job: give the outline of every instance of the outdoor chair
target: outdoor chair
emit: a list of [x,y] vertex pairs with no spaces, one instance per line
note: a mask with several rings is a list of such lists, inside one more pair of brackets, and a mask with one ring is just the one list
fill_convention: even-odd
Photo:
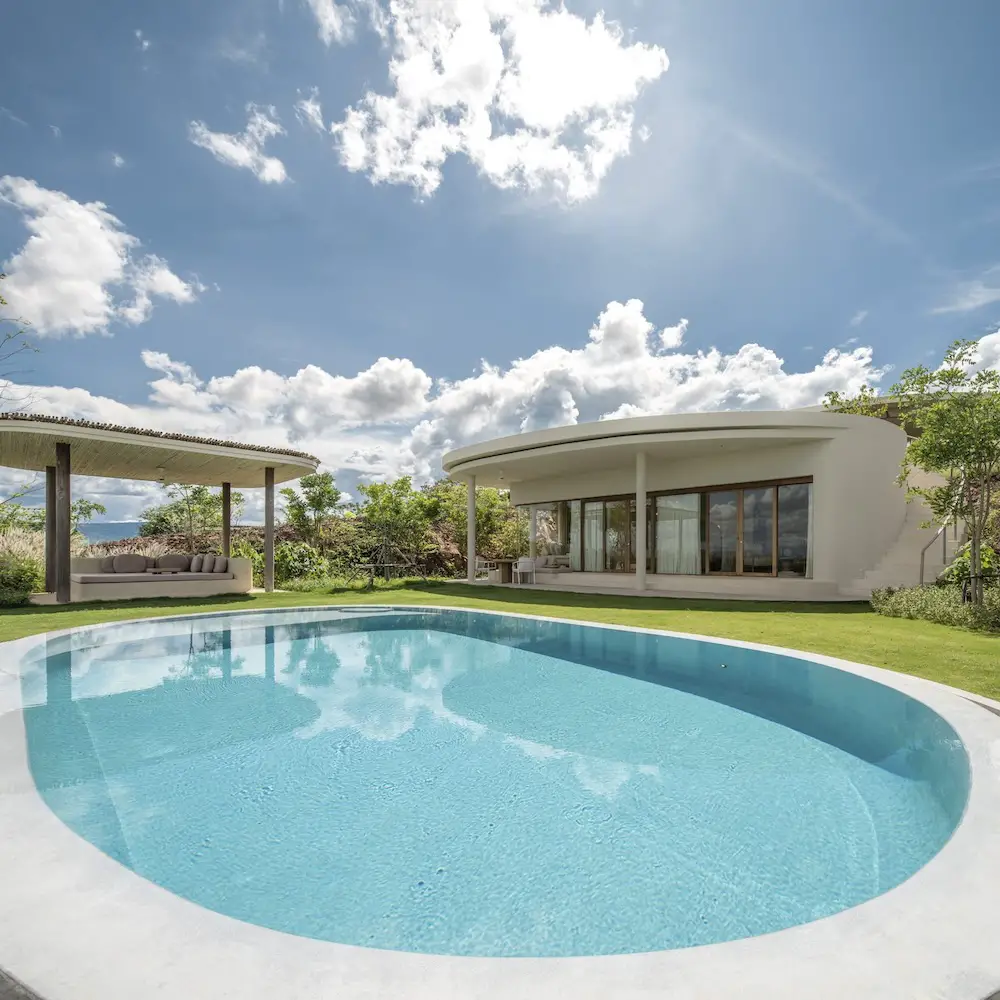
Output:
[[514,583],[521,583],[528,582],[529,576],[531,584],[536,582],[535,571],[535,560],[529,557],[520,557],[513,570]]

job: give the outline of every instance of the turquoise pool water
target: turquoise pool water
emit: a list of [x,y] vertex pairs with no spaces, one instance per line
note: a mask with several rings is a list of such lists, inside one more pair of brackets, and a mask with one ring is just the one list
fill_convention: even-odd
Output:
[[969,788],[968,759],[953,730],[930,709],[890,688],[812,662],[715,643],[478,613],[389,609],[347,609],[209,617],[114,626],[49,641],[21,669],[30,766],[39,791],[52,811],[77,834],[148,880],[219,913],[285,932],[349,944],[426,953],[490,956],[557,956],[625,953],[675,948],[762,934],[836,913],[894,887],[927,862],[944,844],[961,818]]

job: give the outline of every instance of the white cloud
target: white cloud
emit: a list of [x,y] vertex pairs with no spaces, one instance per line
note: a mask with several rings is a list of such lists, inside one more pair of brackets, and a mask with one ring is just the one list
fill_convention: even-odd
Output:
[[865,321],[868,316],[868,310],[863,309],[855,313],[849,321],[849,326],[855,328],[861,325]]
[[52,133],[54,138],[58,139],[61,138],[61,130],[59,126],[50,123],[49,128]]
[[316,19],[319,39],[328,47],[335,41],[341,43],[348,41],[353,37],[354,17],[350,7],[346,4],[339,4],[331,0],[305,0]]
[[105,332],[115,319],[136,325],[149,318],[154,296],[183,304],[193,301],[202,286],[180,279],[161,258],[154,255],[137,255],[141,244],[101,202],[80,203],[60,191],[47,190],[28,178],[0,176],[0,201],[19,210],[30,235],[23,247],[3,264],[8,276],[4,291],[17,313],[32,324],[32,333],[43,336]]
[[591,22],[545,0],[466,0],[460,5],[443,0],[393,0],[386,9],[369,0],[374,26],[383,33],[390,48],[389,74],[393,89],[389,95],[369,92],[331,127],[345,168],[367,173],[373,183],[409,184],[424,196],[432,194],[442,181],[442,166],[450,155],[463,154],[497,187],[552,191],[571,203],[592,197],[615,160],[630,153],[635,102],[644,86],[658,79],[668,68],[667,54],[657,46],[628,42],[620,28],[599,14]]
[[[440,456],[448,449],[490,437],[587,420],[665,412],[796,407],[817,404],[828,390],[854,391],[881,378],[883,372],[874,366],[870,347],[829,351],[810,371],[790,372],[776,353],[752,342],[733,353],[683,350],[686,321],[659,330],[645,315],[641,301],[610,302],[579,347],[547,347],[504,368],[484,363],[478,372],[456,381],[435,380],[409,360],[381,358],[364,371],[345,377],[310,365],[289,376],[255,366],[210,378],[202,377],[188,365],[161,352],[143,352],[143,362],[154,374],[146,402],[132,406],[76,388],[32,387],[40,412],[279,446],[288,444],[314,453],[350,487],[360,478],[390,477],[406,473],[422,478],[440,474]],[[984,339],[984,350],[1000,355],[1000,335]]]
[[270,138],[285,134],[273,107],[263,108],[251,103],[246,106],[248,121],[246,128],[242,133],[234,134],[211,132],[203,122],[193,120],[189,127],[189,138],[192,143],[208,151],[220,162],[236,168],[248,169],[263,183],[283,183],[287,178],[287,172],[281,160],[264,154],[264,146]]
[[117,153],[112,153],[112,162],[113,166],[117,168],[121,168],[125,166],[126,161],[121,155]]
[[302,125],[321,132],[325,132],[321,104],[319,99],[318,88],[313,87],[305,97],[301,97],[295,104],[295,114]]
[[144,37],[144,32],[140,29],[135,29],[134,35],[139,45],[140,50],[144,52],[148,50],[151,44],[148,38]]
[[1000,301],[1000,266],[989,268],[981,278],[959,283],[946,303],[932,310],[936,314],[942,314],[971,312]]
[[978,349],[977,366],[988,369],[1000,370],[1000,327],[996,332],[982,337],[978,343]]

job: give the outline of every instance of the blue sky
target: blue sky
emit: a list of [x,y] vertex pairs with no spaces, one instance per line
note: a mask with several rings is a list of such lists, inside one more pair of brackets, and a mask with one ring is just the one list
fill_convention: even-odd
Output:
[[[468,0],[459,26],[454,5],[381,0],[179,0],[172,5],[36,0],[5,12],[7,51],[0,69],[0,253],[10,305],[34,325],[30,381],[39,411],[298,446],[314,451],[348,489],[368,477],[436,474],[441,450],[476,439],[561,422],[675,409],[806,405],[827,391],[877,380],[881,368],[935,360],[954,337],[983,338],[984,356],[1000,361],[1000,72],[995,55],[1000,9],[988,0],[959,4],[775,0],[763,5],[665,0],[616,3]],[[131,517],[156,489],[87,481],[77,490],[105,496],[112,517]],[[379,107],[388,117],[359,125],[359,114]],[[268,135],[258,147],[245,131],[252,121]]]

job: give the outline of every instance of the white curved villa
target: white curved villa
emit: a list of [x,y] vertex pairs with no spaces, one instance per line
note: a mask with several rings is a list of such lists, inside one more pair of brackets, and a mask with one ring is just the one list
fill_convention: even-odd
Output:
[[[538,586],[563,589],[775,600],[827,600],[868,598],[873,587],[918,583],[923,552],[925,581],[933,580],[950,558],[956,544],[950,531],[938,538],[935,530],[919,527],[929,515],[920,503],[906,503],[905,490],[895,483],[908,438],[904,430],[890,421],[807,408],[798,410],[713,412],[610,420],[525,433],[487,441],[447,453],[442,464],[452,479],[510,489],[513,502],[531,511],[529,535]],[[474,538],[474,510],[470,503],[470,538]],[[475,579],[475,561],[470,559],[469,582]]]

